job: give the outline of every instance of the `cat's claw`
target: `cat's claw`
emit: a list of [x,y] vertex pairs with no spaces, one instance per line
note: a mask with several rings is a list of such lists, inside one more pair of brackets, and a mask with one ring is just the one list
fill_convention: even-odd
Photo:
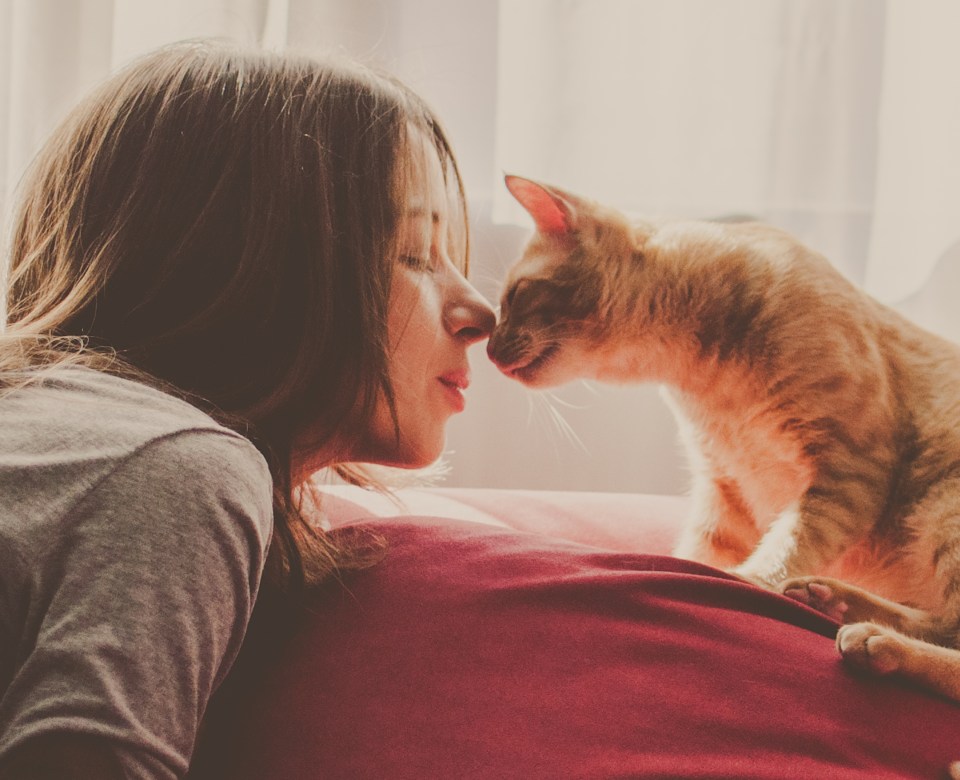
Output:
[[844,598],[829,585],[821,581],[805,578],[789,579],[781,584],[779,589],[782,594],[811,608],[838,622],[843,623],[850,606]]

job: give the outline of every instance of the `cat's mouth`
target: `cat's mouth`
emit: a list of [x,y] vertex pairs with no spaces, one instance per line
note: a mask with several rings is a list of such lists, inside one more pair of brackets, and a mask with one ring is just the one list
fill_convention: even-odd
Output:
[[559,350],[559,344],[554,343],[548,345],[545,349],[526,363],[513,365],[505,368],[504,371],[507,375],[522,382],[527,382],[533,379],[536,374],[554,357]]

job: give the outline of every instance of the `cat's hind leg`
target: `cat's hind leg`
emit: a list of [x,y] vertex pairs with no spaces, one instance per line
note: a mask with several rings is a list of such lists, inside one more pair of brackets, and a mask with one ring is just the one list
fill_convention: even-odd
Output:
[[[826,577],[801,577],[785,581],[779,588],[782,593],[846,624],[838,630],[836,641],[838,651],[844,661],[852,667],[870,674],[881,675],[896,674],[960,703],[960,651],[905,635],[899,628],[904,630],[928,628],[938,623],[937,619],[928,613],[883,598],[852,585]],[[960,760],[949,765],[949,776],[954,780],[960,780]]]
[[844,659],[855,666],[877,674],[897,673],[960,703],[960,546],[960,480],[946,479],[938,481],[914,512],[908,524],[915,530],[914,554],[929,557],[929,572],[939,594],[939,604],[931,611],[920,610],[887,600],[851,585],[822,577],[804,577],[786,581],[780,587],[781,591],[829,614],[841,612],[843,625],[838,632],[837,646]]

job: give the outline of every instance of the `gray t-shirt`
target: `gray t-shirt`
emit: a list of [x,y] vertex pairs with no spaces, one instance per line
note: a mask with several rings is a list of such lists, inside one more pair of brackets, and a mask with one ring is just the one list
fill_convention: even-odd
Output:
[[35,734],[63,731],[98,735],[112,742],[129,778],[177,778],[186,773],[199,725],[209,698],[234,661],[249,620],[272,528],[272,482],[264,459],[248,440],[221,426],[193,406],[141,384],[84,368],[56,368],[40,382],[0,396],[0,757]]

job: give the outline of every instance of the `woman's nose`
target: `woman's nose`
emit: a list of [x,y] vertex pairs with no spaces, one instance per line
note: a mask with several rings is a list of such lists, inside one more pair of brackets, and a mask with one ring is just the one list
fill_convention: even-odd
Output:
[[488,337],[496,324],[496,315],[488,301],[465,279],[461,279],[456,286],[456,291],[447,302],[444,313],[444,324],[448,332],[467,343],[472,344]]

